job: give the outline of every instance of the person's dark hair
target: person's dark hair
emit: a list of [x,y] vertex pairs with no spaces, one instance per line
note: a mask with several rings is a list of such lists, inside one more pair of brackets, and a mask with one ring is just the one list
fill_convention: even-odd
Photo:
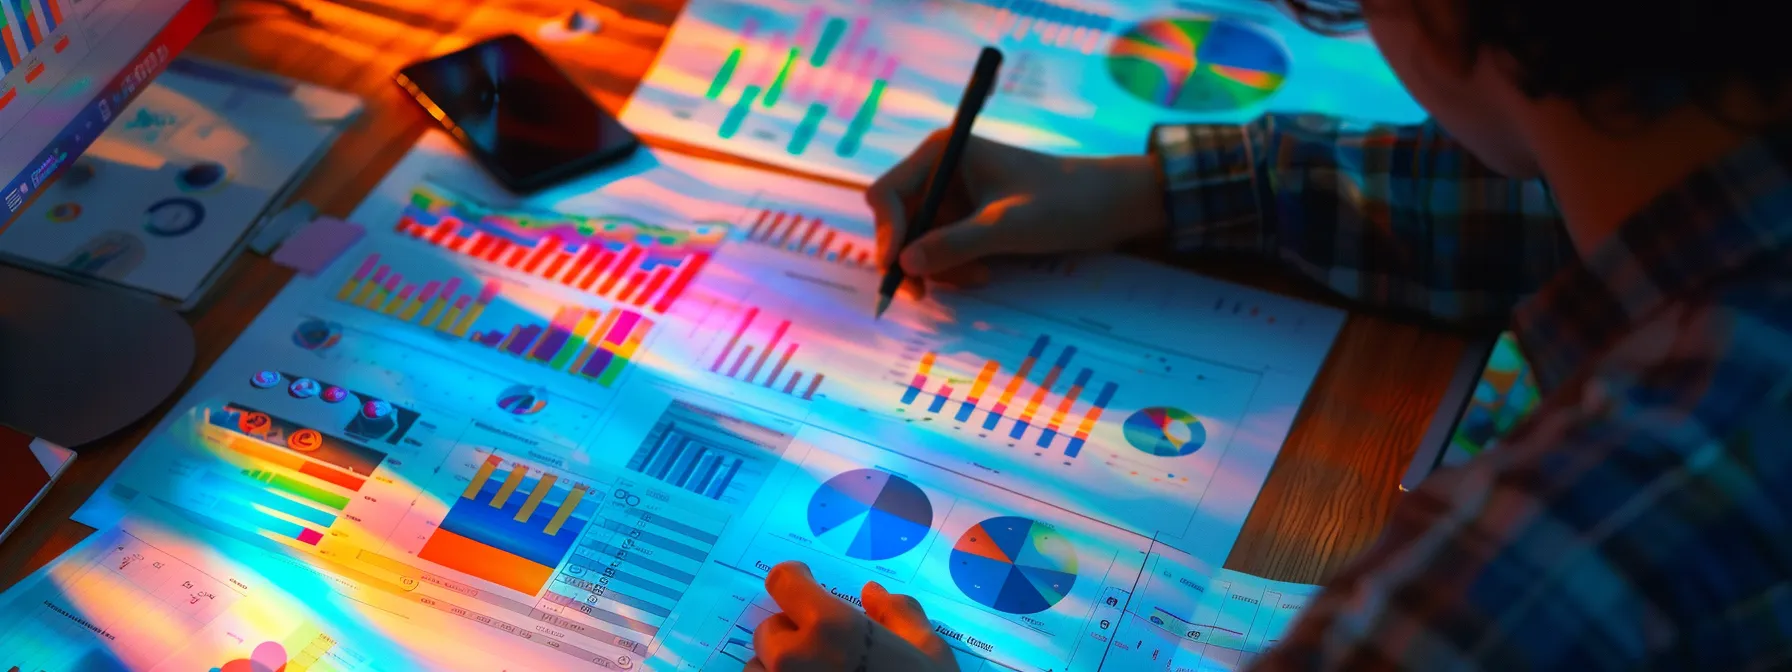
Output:
[[1393,11],[1419,11],[1423,21],[1434,22],[1443,14],[1425,6],[1434,2],[1457,2],[1466,57],[1471,58],[1485,46],[1509,52],[1519,68],[1514,74],[1522,91],[1533,98],[1559,97],[1580,103],[1590,114],[1614,122],[1611,113],[1645,120],[1671,107],[1690,101],[1727,120],[1744,124],[1721,98],[1740,86],[1760,97],[1756,102],[1771,105],[1784,102],[1786,85],[1792,81],[1792,58],[1786,58],[1786,28],[1763,8],[1775,5],[1754,0],[1279,0],[1308,28],[1328,35],[1355,31],[1363,28],[1362,2],[1407,4]]

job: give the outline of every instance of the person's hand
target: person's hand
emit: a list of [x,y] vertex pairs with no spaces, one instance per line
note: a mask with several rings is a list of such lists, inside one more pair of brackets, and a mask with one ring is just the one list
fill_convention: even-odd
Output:
[[[1085,159],[1059,158],[972,136],[932,231],[898,250],[924,195],[926,183],[946,144],[946,131],[931,134],[913,153],[871,185],[865,196],[875,215],[880,264],[900,263],[906,276],[956,286],[977,285],[988,279],[988,268],[980,261],[991,256],[1037,254],[1103,250],[1165,230],[1167,226],[1160,175],[1154,158],[1143,156]],[[924,285],[912,281],[907,288],[918,292]]]
[[919,603],[909,597],[890,593],[874,581],[866,584],[862,590],[863,614],[818,585],[805,564],[787,561],[772,568],[766,577],[766,590],[784,612],[769,617],[759,625],[752,636],[756,655],[746,668],[750,672],[814,672],[844,670],[867,672],[958,672],[956,661],[946,644],[935,634]]

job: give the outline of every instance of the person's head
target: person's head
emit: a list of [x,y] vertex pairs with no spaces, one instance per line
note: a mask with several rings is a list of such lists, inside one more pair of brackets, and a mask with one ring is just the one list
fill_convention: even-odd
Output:
[[1323,33],[1347,32],[1364,26],[1411,94],[1438,122],[1491,167],[1513,176],[1534,177],[1540,168],[1532,145],[1538,108],[1571,109],[1592,126],[1617,134],[1691,106],[1730,124],[1749,125],[1767,122],[1763,107],[1783,108],[1780,91],[1792,77],[1792,59],[1785,58],[1784,31],[1767,2],[1742,0],[1283,0],[1307,27]]

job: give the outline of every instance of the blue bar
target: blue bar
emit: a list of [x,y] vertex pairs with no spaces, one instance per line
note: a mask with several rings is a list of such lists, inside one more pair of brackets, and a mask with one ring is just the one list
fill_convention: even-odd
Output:
[[1065,457],[1073,458],[1077,457],[1084,444],[1084,440],[1073,438],[1066,449]]
[[1045,335],[1040,335],[1036,340],[1028,355],[1029,358],[1037,358],[1042,355],[1049,342],[1049,336]]
[[1076,346],[1067,346],[1061,354],[1056,363],[1054,368],[1060,370],[1067,366],[1070,361],[1077,351]]
[[36,48],[36,43],[31,34],[30,20],[27,16],[26,4],[32,0],[12,0],[12,5],[14,9],[14,15],[18,20],[18,32],[24,47],[22,54],[28,61],[28,55]]
[[1049,448],[1051,443],[1054,441],[1058,431],[1048,428],[1043,431],[1036,445],[1041,448]]
[[1025,421],[1017,420],[1014,424],[1010,434],[1010,438],[1019,440],[1030,427],[1029,423]]
[[901,399],[901,402],[905,405],[911,405],[921,391],[920,388],[910,385]]
[[992,411],[990,411],[982,427],[986,430],[994,430],[1002,418],[1002,416]]
[[1092,370],[1084,367],[1073,381],[1073,387],[1082,387],[1087,384],[1092,374]]
[[714,477],[720,465],[722,457],[713,453],[704,456],[699,462],[695,473],[702,474],[684,487],[694,493],[704,493],[708,488],[708,484]]
[[1112,398],[1118,386],[1112,382],[1104,383],[1104,387],[1094,403],[1094,407],[1098,407],[1105,408]]
[[733,477],[736,475],[743,462],[742,459],[737,458],[730,463],[730,465],[727,470],[721,477],[711,484],[710,489],[704,494],[713,499],[719,499],[726,490]]
[[954,419],[960,422],[968,422],[975,408],[973,404],[968,401],[964,401]]
[[946,396],[936,393],[935,398],[929,407],[928,412],[937,414],[942,410],[948,398]]

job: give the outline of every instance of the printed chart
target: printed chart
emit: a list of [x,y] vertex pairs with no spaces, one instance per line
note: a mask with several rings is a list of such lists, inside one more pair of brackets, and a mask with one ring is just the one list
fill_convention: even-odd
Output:
[[761,484],[792,439],[790,434],[681,401],[676,401],[664,411],[626,465],[629,470],[711,499],[742,506],[751,501]]
[[1004,516],[984,521],[964,533],[953,547],[951,571],[955,585],[970,599],[1001,612],[1013,614],[1032,614],[1050,609],[1067,595],[1077,580],[1077,561],[1074,547],[1047,524],[1022,517]]
[[929,532],[933,521],[932,504],[920,488],[902,477],[874,469],[856,469],[833,477],[823,484],[810,499],[807,518],[810,531],[821,541],[850,557],[871,561],[885,560],[905,553],[919,545]]
[[866,237],[830,224],[822,217],[781,209],[764,208],[752,211],[744,227],[744,241],[754,245],[854,268],[873,268],[875,263],[871,256],[876,253],[874,241]]
[[1237,20],[1203,16],[1147,20],[1134,26],[1114,42],[1107,60],[1108,71],[1124,91],[1146,102],[1173,110],[1189,112],[1229,112],[1253,107],[1275,94],[1286,80],[1291,59],[1276,39],[1254,24]]
[[[1118,385],[1104,381],[1078,417],[1071,415],[1095,371],[1081,367],[1065,391],[1055,394],[1054,389],[1078,352],[1074,345],[1062,346],[1041,380],[1031,384],[1030,393],[1023,394],[1035,369],[1051,343],[1049,335],[1040,335],[1034,341],[1026,356],[1012,372],[1003,371],[1001,363],[993,359],[985,361],[961,398],[954,398],[964,386],[954,387],[954,379],[949,376],[934,376],[941,379],[924,407],[931,416],[949,412],[955,422],[977,424],[975,417],[981,416],[980,426],[983,431],[1003,433],[1002,426],[1007,422],[1006,438],[1017,441],[1027,440],[1040,449],[1053,450],[1059,438],[1065,438],[1062,454],[1069,459],[1079,455],[1093,428],[1112,399]],[[915,365],[915,372],[901,396],[901,402],[905,407],[916,408],[929,384],[939,353],[926,351]],[[999,374],[1007,380],[991,389]],[[1036,438],[1027,436],[1036,425],[1039,429]]]
[[509,461],[492,452],[480,465],[471,482],[436,531],[418,553],[419,557],[527,594],[539,592],[588,522],[589,513],[579,517],[579,507],[589,489],[585,485],[519,461]]

